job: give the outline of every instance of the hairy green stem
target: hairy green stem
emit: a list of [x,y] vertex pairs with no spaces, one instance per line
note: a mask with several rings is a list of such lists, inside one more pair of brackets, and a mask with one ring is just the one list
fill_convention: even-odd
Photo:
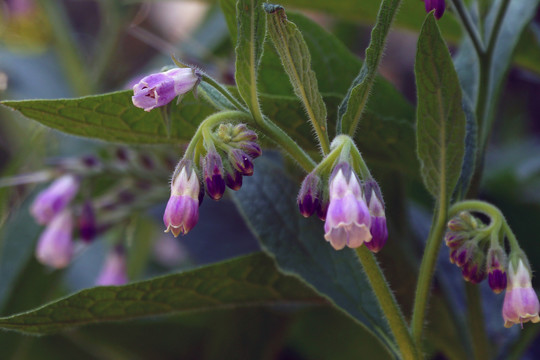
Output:
[[364,245],[356,249],[365,273],[376,296],[383,312],[389,324],[400,351],[403,359],[419,359],[417,350],[415,346],[402,312],[393,294],[390,289],[383,273],[376,261],[374,256]]
[[59,57],[67,76],[76,95],[81,96],[93,93],[92,82],[86,67],[80,54],[80,51],[74,38],[72,30],[61,2],[50,0],[41,0],[40,4],[43,8],[45,12],[52,29],[56,47]]
[[436,214],[436,218],[432,225],[427,241],[419,271],[419,275],[416,290],[411,325],[412,335],[417,348],[421,348],[422,337],[425,315],[427,308],[427,302],[432,279],[434,274],[437,257],[443,237],[443,233],[446,225],[447,215],[447,203],[446,199],[439,199],[439,205]]
[[490,349],[489,343],[486,332],[485,333],[484,319],[481,303],[481,297],[478,285],[472,284],[466,281],[465,286],[468,307],[467,318],[468,320],[472,346],[473,347],[474,359],[479,360],[486,360],[490,359],[489,349]]
[[483,54],[485,50],[483,43],[477,28],[474,24],[465,6],[461,0],[451,0],[457,15],[470,38],[477,53],[478,54]]

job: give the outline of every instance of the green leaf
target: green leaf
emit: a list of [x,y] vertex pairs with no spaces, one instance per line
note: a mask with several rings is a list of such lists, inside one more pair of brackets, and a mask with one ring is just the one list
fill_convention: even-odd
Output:
[[298,187],[277,164],[264,158],[257,159],[257,169],[252,177],[245,180],[241,191],[234,194],[234,199],[248,224],[264,249],[274,257],[280,269],[286,273],[294,275],[304,280],[379,338],[387,347],[396,352],[396,346],[387,324],[384,319],[377,300],[362,270],[355,252],[349,248],[337,252],[323,239],[323,223],[314,218],[306,219],[300,215],[296,205],[296,198]]
[[25,116],[35,120],[44,125],[69,134],[113,142],[137,144],[152,144],[186,142],[190,140],[200,122],[215,111],[210,105],[195,99],[192,93],[187,94],[179,105],[170,104],[171,127],[170,136],[168,136],[159,109],[147,112],[135,107],[131,101],[132,91],[122,91],[106,94],[73,99],[43,100],[3,101],[2,104],[20,112]]
[[461,172],[454,193],[453,197],[460,199],[464,198],[467,192],[475,169],[477,146],[477,122],[472,105],[465,95],[463,98],[463,108],[466,119],[465,151]]
[[239,0],[237,3],[237,31],[236,64],[235,79],[241,96],[256,119],[262,119],[257,94],[257,75],[263,51],[264,42],[266,31],[266,18],[260,1],[256,0]]
[[434,15],[430,13],[426,18],[419,37],[416,57],[415,70],[418,103],[417,110],[417,150],[421,165],[422,176],[426,187],[441,204],[446,204],[459,178],[463,161],[465,142],[465,127],[466,121],[462,106],[462,96],[459,81],[449,52],[438,28]]
[[323,300],[311,290],[292,277],[280,274],[276,269],[273,261],[263,254],[253,254],[182,273],[164,276],[119,287],[100,287],[84,290],[31,311],[8,317],[0,318],[0,328],[9,329],[27,333],[41,334],[55,332],[67,328],[99,322],[125,320],[140,317],[169,314],[184,311],[201,310],[234,306],[261,304],[321,303]]
[[[492,65],[490,70],[491,78],[490,88],[488,89],[487,102],[490,106],[488,110],[490,114],[489,117],[493,117],[493,113],[496,108],[497,99],[500,92],[503,81],[506,77],[507,72],[511,62],[514,51],[524,29],[534,17],[540,0],[524,0],[520,1],[510,1],[506,11],[497,37],[492,59]],[[486,29],[493,27],[494,18],[499,6],[493,5],[489,14],[486,20]],[[534,40],[530,47],[534,48]],[[480,134],[480,136],[488,136],[485,134]],[[500,0],[497,5],[500,5]],[[536,41],[537,46],[539,41]]]
[[267,13],[268,32],[277,51],[284,69],[288,76],[290,82],[297,97],[301,100],[310,121],[314,128],[324,153],[329,151],[329,143],[326,120],[327,114],[326,107],[318,88],[317,79],[315,74],[311,67],[311,58],[309,50],[303,38],[302,34],[295,24],[287,20],[284,9],[278,5],[265,4],[264,8]]
[[371,90],[376,77],[377,69],[381,60],[387,36],[401,0],[383,0],[378,14],[376,23],[372,31],[370,43],[366,51],[365,60],[359,74],[354,80],[345,98],[339,108],[338,115],[337,132],[353,135],[359,122],[366,105]]

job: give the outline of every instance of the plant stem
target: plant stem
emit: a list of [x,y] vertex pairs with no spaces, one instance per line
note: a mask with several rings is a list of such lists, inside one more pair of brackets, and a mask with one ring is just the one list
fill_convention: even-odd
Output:
[[466,282],[465,287],[468,306],[468,312],[467,316],[470,332],[472,339],[472,344],[474,356],[474,359],[479,360],[486,360],[490,359],[489,352],[489,344],[485,330],[483,313],[481,303],[481,297],[479,291],[479,286]]
[[93,93],[92,82],[86,67],[80,54],[80,50],[73,36],[73,32],[67,18],[67,16],[61,2],[49,0],[41,0],[40,3],[44,10],[52,28],[57,49],[60,60],[63,64],[64,69],[74,91],[77,96],[87,95]]
[[364,245],[356,249],[365,273],[376,296],[398,345],[403,359],[418,359],[419,357],[415,346],[402,312],[393,294],[390,290],[387,282],[379,266],[376,261],[374,256]]
[[447,203],[446,199],[440,199],[435,222],[433,222],[427,241],[426,246],[419,271],[419,276],[415,296],[411,325],[412,335],[417,348],[421,348],[422,333],[430,286],[434,272],[437,258],[441,243],[443,238],[443,234],[447,218]]
[[478,54],[483,54],[485,50],[484,51],[484,46],[477,28],[474,24],[465,6],[461,0],[451,0],[454,8],[456,10],[456,14],[460,20],[470,38],[477,53]]

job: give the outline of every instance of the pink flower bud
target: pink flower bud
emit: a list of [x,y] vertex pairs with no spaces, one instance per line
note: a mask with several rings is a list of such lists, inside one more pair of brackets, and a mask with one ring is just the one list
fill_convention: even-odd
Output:
[[36,257],[40,263],[59,269],[66,267],[70,262],[73,255],[73,247],[72,238],[73,222],[71,210],[67,209],[55,216],[42,233],[38,241],[36,249]]
[[352,171],[348,163],[342,163],[337,165],[333,172],[330,182],[329,189],[329,194],[330,200],[326,217],[324,238],[337,250],[343,249],[346,246],[353,248],[359,247],[365,242],[371,241],[372,237],[370,233],[371,217],[360,184],[356,175]]
[[30,208],[30,212],[39,224],[47,224],[57,215],[64,210],[67,205],[75,196],[79,188],[79,181],[75,176],[68,174],[69,175],[64,175],[57,179],[47,188],[39,193]]
[[200,80],[200,77],[193,68],[175,68],[168,71],[149,75],[140,80],[133,88],[134,94],[132,97],[132,101],[135,106],[143,109],[149,111],[157,107],[164,106],[178,96],[186,93],[193,89]]
[[514,260],[510,262],[508,272],[508,285],[506,291],[503,307],[502,315],[505,322],[504,327],[510,327],[515,324],[522,324],[530,321],[534,323],[540,322],[539,312],[540,306],[538,298],[531,284],[531,277],[529,269],[525,265],[522,259],[518,259],[516,267]]
[[176,238],[180,234],[185,235],[195,226],[198,221],[198,209],[200,201],[199,197],[201,189],[197,175],[191,164],[180,165],[181,169],[179,174],[173,178],[171,185],[171,194],[164,213],[163,220],[166,227],[166,232],[171,231]]

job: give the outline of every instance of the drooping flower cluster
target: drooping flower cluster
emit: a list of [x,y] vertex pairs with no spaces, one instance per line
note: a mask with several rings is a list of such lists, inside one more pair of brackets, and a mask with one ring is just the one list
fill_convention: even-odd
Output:
[[241,189],[243,176],[252,176],[254,169],[253,160],[262,154],[261,147],[256,143],[257,137],[256,133],[248,129],[245,124],[220,124],[217,130],[211,134],[211,138],[204,138],[204,143],[206,147],[206,154],[200,158],[200,168],[196,167],[196,162],[191,158],[192,154],[186,154],[178,164],[171,180],[171,194],[163,216],[166,232],[172,232],[174,236],[187,234],[198,222],[198,208],[202,202],[205,190],[207,195],[214,200],[220,200],[224,194],[226,186],[235,191]]
[[504,303],[502,312],[506,327],[530,321],[535,322],[540,322],[538,313],[540,309],[538,298],[531,284],[531,270],[527,259],[522,250],[516,247],[518,243],[510,243],[511,251],[508,256],[502,244],[504,236],[499,225],[495,226],[492,218],[491,223],[487,225],[467,211],[460,213],[448,222],[448,229],[445,235],[445,241],[450,250],[450,261],[460,267],[464,278],[472,283],[479,283],[487,277],[490,288],[497,294],[506,289]]
[[[172,169],[170,154],[166,153],[150,154],[143,151],[134,151],[120,147],[108,154],[103,152],[103,157],[99,158],[93,155],[55,159],[50,169],[27,175],[21,178],[26,182],[41,181],[55,178],[50,185],[38,193],[30,207],[30,212],[37,222],[45,227],[39,238],[36,248],[36,258],[45,265],[59,269],[68,266],[76,253],[90,243],[100,234],[125,223],[125,219],[134,209],[145,207],[151,202],[161,201],[163,183]],[[98,285],[119,285],[128,281],[124,266],[119,266],[125,261],[126,251],[118,251],[122,247],[117,245],[108,257],[98,281]],[[109,175],[113,170],[118,176],[119,186],[111,186],[98,196],[91,196],[86,185],[95,176],[102,174],[106,170]]]
[[385,244],[388,236],[383,200],[379,186],[371,177],[367,178],[363,184],[351,167],[349,161],[340,161],[334,166],[331,174],[328,179],[328,188],[326,189],[318,169],[307,175],[302,184],[297,200],[300,212],[304,217],[308,217],[316,213],[321,220],[325,221],[324,229],[325,233],[324,237],[334,249],[340,250],[345,247],[356,248],[364,244],[373,252],[379,252]]

